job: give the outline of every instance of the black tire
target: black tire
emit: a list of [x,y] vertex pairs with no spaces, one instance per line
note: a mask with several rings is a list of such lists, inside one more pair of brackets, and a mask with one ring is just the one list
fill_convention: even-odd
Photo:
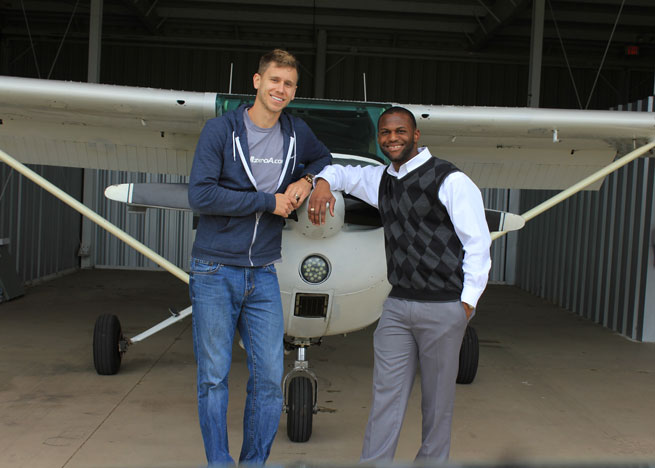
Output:
[[296,376],[290,381],[288,391],[287,433],[289,439],[293,442],[306,442],[310,439],[312,432],[313,406],[313,394],[311,381],[308,377]]
[[94,329],[93,342],[93,351],[94,365],[96,370],[99,375],[113,375],[117,373],[120,368],[121,362],[120,342],[123,338],[120,322],[115,315],[106,314],[99,316],[96,321]]
[[468,384],[472,383],[477,373],[479,357],[479,343],[477,334],[474,328],[467,326],[460,350],[459,359],[459,368],[456,382],[459,384]]

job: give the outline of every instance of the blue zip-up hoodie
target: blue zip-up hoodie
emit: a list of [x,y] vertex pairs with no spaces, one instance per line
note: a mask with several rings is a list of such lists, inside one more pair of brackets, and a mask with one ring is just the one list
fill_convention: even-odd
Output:
[[[207,121],[202,131],[197,145],[190,175],[188,199],[191,207],[200,217],[192,253],[194,257],[223,264],[238,266],[263,266],[281,258],[281,238],[284,218],[273,214],[276,204],[274,194],[258,191],[251,170],[246,128],[243,119],[244,110],[252,105],[244,104],[235,110]],[[331,156],[327,148],[318,140],[304,121],[283,112],[280,117],[281,130],[284,138],[282,173],[278,182],[276,193],[284,193],[288,185],[308,173],[317,174],[325,166],[331,163]]]

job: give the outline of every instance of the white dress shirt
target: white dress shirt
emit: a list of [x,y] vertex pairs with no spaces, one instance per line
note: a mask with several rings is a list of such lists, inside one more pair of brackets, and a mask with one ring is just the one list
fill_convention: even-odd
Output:
[[[464,280],[461,301],[475,307],[486,286],[491,265],[490,252],[491,239],[486,221],[481,193],[479,189],[467,175],[460,171],[449,174],[445,179],[439,189],[438,196],[448,212],[464,251],[463,264]],[[396,171],[393,166],[345,166],[335,165],[327,166],[315,177],[325,179],[330,185],[331,190],[343,191],[356,197],[377,208],[380,182],[385,168],[389,175],[401,179],[433,157],[427,147],[419,149],[419,153],[404,164]]]

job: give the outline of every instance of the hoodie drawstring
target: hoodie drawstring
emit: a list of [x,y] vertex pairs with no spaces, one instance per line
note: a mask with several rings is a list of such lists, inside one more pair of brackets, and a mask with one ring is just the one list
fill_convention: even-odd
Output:
[[293,174],[295,170],[296,160],[296,134],[294,129],[294,135],[293,146],[294,144],[293,153],[293,164],[291,173]]
[[233,160],[236,161],[235,141],[235,133],[233,130],[232,135],[233,153]]

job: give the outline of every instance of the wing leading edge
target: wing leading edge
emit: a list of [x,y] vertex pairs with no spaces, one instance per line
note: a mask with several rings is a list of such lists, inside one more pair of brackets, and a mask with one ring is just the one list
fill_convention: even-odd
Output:
[[216,94],[161,90],[157,89],[7,77],[0,77],[0,147],[24,163],[142,172],[185,175],[189,173],[197,138],[206,120],[216,115]]
[[[473,179],[480,187],[503,188],[565,189],[609,164],[619,154],[623,154],[655,138],[655,114],[643,112],[590,111],[550,109],[482,107],[427,106],[405,106],[415,114],[420,131],[422,144],[429,146],[432,153],[453,162]],[[600,188],[601,180],[588,188],[595,189]]]
[[[197,138],[206,120],[216,115],[217,94],[7,77],[0,77],[0,147],[25,163],[182,175],[189,173]],[[610,163],[616,156],[655,137],[655,114],[643,112],[587,111],[548,109],[404,105],[416,115],[421,133],[421,144],[429,146],[432,153],[455,163],[482,188],[563,189]],[[336,109],[358,103],[334,101],[321,101]],[[298,99],[312,106],[314,101]]]

